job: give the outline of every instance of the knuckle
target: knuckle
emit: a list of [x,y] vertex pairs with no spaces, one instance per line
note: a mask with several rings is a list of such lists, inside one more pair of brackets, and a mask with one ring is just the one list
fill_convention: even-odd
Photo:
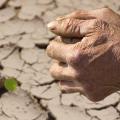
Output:
[[71,65],[77,65],[79,60],[78,61],[79,57],[78,55],[71,55],[70,57],[69,55],[68,63]]
[[80,54],[78,48],[77,50],[73,50],[72,53],[71,51],[67,58],[67,60],[68,64],[73,65],[77,65],[79,62],[79,58]]
[[53,51],[54,47],[53,42],[52,40],[48,46],[47,45],[46,52],[49,57],[51,57],[53,55]]
[[54,63],[49,70],[50,73],[52,77],[56,79],[60,79],[63,75],[63,70],[61,68],[60,69],[56,63]]
[[73,19],[71,18],[67,18],[64,23],[66,26],[66,27],[70,26],[73,22]]
[[90,31],[93,32],[96,27],[99,20],[97,19],[93,19],[86,21],[87,27],[88,30],[86,31]]
[[49,70],[50,73],[53,77],[54,75],[54,68],[52,66]]
[[64,19],[61,23],[60,29],[61,29],[60,33],[64,31],[66,32],[66,34],[70,31],[70,29],[69,31],[71,24],[72,26],[71,21],[72,21],[71,18],[66,18],[68,19]]
[[74,21],[74,19],[72,18],[68,18],[63,21],[65,22],[63,22],[66,29],[72,25],[73,25]]
[[77,19],[71,18],[67,18],[63,23],[62,27],[63,27],[66,32],[76,32],[74,31],[79,32],[79,20]]
[[57,72],[55,67],[53,65],[49,70],[50,73],[53,78],[57,78]]
[[79,43],[75,45],[73,49],[73,52],[70,52],[70,53],[67,59],[66,59],[68,64],[75,68],[79,68],[79,70],[81,70],[85,67],[89,65],[91,57],[92,57],[92,53],[91,50],[92,52],[91,48],[85,47],[84,44],[79,44]]
[[76,80],[81,79],[80,71],[75,71],[73,75],[73,79]]
[[50,52],[52,49],[51,45],[49,44],[46,49],[46,52],[49,57],[50,53]]
[[95,19],[91,21],[92,26],[96,26],[100,21],[99,19]]
[[109,27],[109,24],[106,22],[102,20],[98,19],[97,19],[93,21],[93,26],[94,24],[95,31],[99,32],[99,33],[107,31]]

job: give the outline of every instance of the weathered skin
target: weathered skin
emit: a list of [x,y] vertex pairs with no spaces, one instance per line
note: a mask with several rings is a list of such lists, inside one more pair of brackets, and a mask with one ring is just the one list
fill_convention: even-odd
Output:
[[[47,55],[56,60],[52,66],[51,67],[50,71],[53,77],[56,79],[61,81],[60,84],[61,89],[66,92],[80,92],[93,101],[98,101],[103,99],[113,92],[120,90],[120,16],[108,8],[101,8],[103,9],[99,9],[91,11],[84,11],[80,10],[72,13],[61,18],[61,17],[56,20],[48,25],[49,29],[56,34],[62,37],[58,37],[54,40],[50,42],[49,46],[47,48]],[[73,37],[76,37],[75,41],[78,41],[72,44],[67,44],[64,42],[62,42],[66,40],[63,37],[68,37],[67,41]]]

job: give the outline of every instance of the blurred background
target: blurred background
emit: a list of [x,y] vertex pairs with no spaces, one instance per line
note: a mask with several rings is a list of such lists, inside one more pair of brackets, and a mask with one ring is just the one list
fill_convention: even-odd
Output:
[[4,90],[4,86],[1,85],[0,92],[1,92],[0,101],[0,120],[120,120],[120,92],[115,93],[106,98],[102,101],[96,103],[90,102],[87,98],[83,96],[78,93],[68,94],[62,94],[56,82],[50,75],[48,70],[49,70],[51,59],[47,57],[45,50],[50,40],[56,36],[49,32],[46,27],[47,23],[55,19],[56,17],[64,15],[73,11],[77,9],[84,9],[89,10],[99,8],[106,6],[110,7],[116,12],[120,13],[120,0],[0,0],[0,78],[2,82],[6,78],[14,77],[19,84],[16,91],[12,92]]

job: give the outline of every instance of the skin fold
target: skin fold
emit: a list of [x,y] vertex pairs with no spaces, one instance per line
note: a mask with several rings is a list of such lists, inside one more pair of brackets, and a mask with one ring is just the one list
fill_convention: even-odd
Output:
[[47,52],[48,56],[54,60],[53,64],[50,69],[50,73],[55,79],[60,81],[60,86],[61,90],[67,93],[75,92],[79,92],[86,96],[86,97],[92,101],[98,101],[102,100],[109,95],[114,92],[120,90],[120,15],[108,8],[102,8],[100,9],[92,10],[90,11],[78,10],[65,16],[57,18],[57,19],[50,23],[48,25],[49,30],[58,35],[55,39],[51,41],[47,48]]

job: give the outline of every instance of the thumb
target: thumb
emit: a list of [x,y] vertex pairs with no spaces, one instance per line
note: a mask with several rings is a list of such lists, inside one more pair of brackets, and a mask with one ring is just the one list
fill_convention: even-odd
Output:
[[54,33],[60,36],[67,37],[82,37],[86,35],[86,34],[90,32],[89,29],[90,31],[90,29],[93,25],[94,20],[82,20],[71,18],[65,18],[67,19],[58,20],[51,22],[48,24],[48,28]]

